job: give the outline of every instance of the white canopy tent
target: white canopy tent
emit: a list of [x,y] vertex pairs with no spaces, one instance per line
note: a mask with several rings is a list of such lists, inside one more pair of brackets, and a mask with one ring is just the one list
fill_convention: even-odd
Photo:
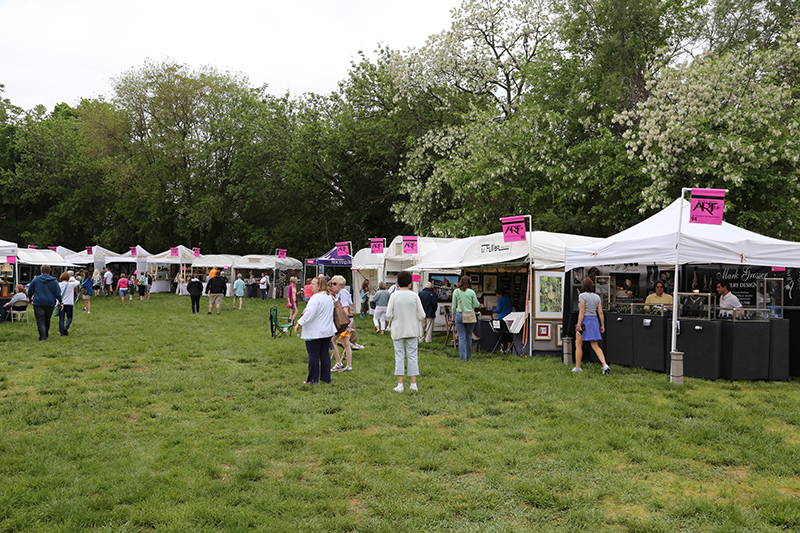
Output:
[[271,277],[270,292],[273,298],[276,290],[275,275],[275,271],[300,270],[303,268],[303,263],[299,260],[292,257],[280,258],[276,255],[266,255],[251,254],[239,257],[233,262],[234,272],[235,276],[239,271],[243,271],[243,279],[246,275],[247,271],[252,271],[257,279],[260,279],[260,273],[269,270],[274,271]]
[[177,248],[177,255],[173,255],[172,248],[158,254],[151,255],[147,258],[148,268],[156,267],[156,278],[153,283],[152,292],[170,292],[171,272],[165,277],[166,271],[159,271],[157,265],[180,265],[183,281],[180,288],[180,293],[185,295],[185,286],[187,282],[184,275],[186,265],[190,265],[199,257],[195,257],[194,251],[180,244]]
[[84,250],[80,252],[64,256],[64,260],[72,263],[84,265],[94,265],[94,269],[101,269],[106,266],[108,262],[113,262],[119,258],[120,254],[96,245],[91,247],[92,253],[88,254],[88,250]]
[[683,217],[681,228],[679,264],[748,264],[756,266],[800,267],[800,243],[771,238],[746,230],[725,222],[719,225],[689,223],[689,201],[678,199],[662,211],[639,223],[615,235],[587,245],[570,245],[566,251],[566,270],[589,266],[632,263],[662,265],[675,265],[680,202],[684,202]]
[[[462,271],[466,268],[524,266],[528,273],[528,288],[529,300],[525,302],[529,309],[533,309],[533,280],[532,270],[562,270],[565,265],[565,251],[568,246],[588,245],[601,239],[592,237],[540,231],[531,231],[527,233],[528,241],[505,242],[502,232],[460,239],[437,248],[422,257],[419,263],[408,270],[426,272]],[[533,350],[533,331],[534,323],[531,319],[528,324],[528,348],[530,354]]]
[[192,263],[192,267],[203,268],[224,267],[234,267],[235,262],[242,256],[226,254],[210,254],[208,255],[204,255],[198,258]]
[[137,245],[135,248],[135,256],[130,249],[126,252],[120,255],[120,257],[114,260],[117,262],[136,263],[136,272],[146,272],[148,268],[147,262],[151,254],[141,246]]
[[[16,258],[18,249],[17,244],[9,241],[0,240],[0,267],[12,270],[6,270],[6,272],[14,271],[14,280],[19,280],[19,275],[18,270],[16,267]],[[9,262],[9,257],[11,257],[14,265],[12,266]],[[4,281],[10,283],[6,278]],[[4,263],[9,263],[6,267]],[[6,290],[9,290],[7,286]]]
[[458,241],[462,239],[449,238],[418,237],[418,254],[403,254],[403,236],[396,236],[386,248],[384,262],[384,275],[386,280],[393,282],[397,273],[403,270],[409,270],[428,254],[448,244]]
[[17,250],[18,262],[22,264],[37,265],[46,265],[64,267],[73,267],[77,265],[66,260],[53,250],[47,249],[27,249],[21,248]]
[[360,249],[353,257],[351,267],[353,274],[353,287],[359,289],[364,280],[370,280],[370,287],[372,292],[376,291],[378,283],[384,279],[384,272],[385,252],[378,254],[372,254],[370,247]]
[[7,262],[7,256],[15,257],[17,255],[17,251],[18,247],[17,244],[9,241],[0,240],[0,255],[4,261],[2,262]]
[[601,240],[597,238],[567,234],[538,231],[528,232],[528,241],[505,242],[501,232],[485,235],[460,239],[440,247],[422,257],[418,264],[409,269],[415,271],[454,270],[479,266],[524,264],[531,260],[534,269],[543,270],[559,270],[565,267],[565,250],[570,246],[584,246]]

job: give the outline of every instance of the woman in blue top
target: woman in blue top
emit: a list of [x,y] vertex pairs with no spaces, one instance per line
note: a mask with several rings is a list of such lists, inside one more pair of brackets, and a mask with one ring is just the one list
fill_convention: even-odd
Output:
[[471,287],[470,277],[466,275],[461,278],[457,289],[453,291],[453,307],[455,310],[455,320],[458,337],[459,354],[462,361],[466,361],[471,359],[472,345],[472,335],[475,323],[463,322],[463,313],[474,311],[480,306],[475,293]]
[[502,353],[510,352],[513,339],[513,335],[509,332],[507,324],[503,319],[512,312],[512,304],[510,298],[501,287],[497,287],[495,294],[498,297],[496,307],[490,310],[497,314],[497,318],[500,322],[499,335],[500,349]]
[[594,291],[594,282],[586,276],[582,283],[579,299],[579,314],[576,327],[576,365],[572,372],[582,372],[581,365],[583,350],[583,340],[588,341],[602,364],[602,374],[609,374],[610,368],[606,362],[604,354],[598,343],[604,331],[604,317],[601,299]]

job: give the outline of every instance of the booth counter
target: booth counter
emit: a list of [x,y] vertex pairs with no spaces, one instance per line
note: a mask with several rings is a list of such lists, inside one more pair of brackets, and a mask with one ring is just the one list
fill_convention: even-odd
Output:
[[[705,319],[697,317],[680,318],[677,348],[679,352],[683,352],[684,376],[703,379],[756,380],[787,380],[790,374],[790,320],[775,318],[766,318],[766,313],[758,314],[753,309],[741,312],[747,319],[721,318]],[[615,312],[606,312],[605,353],[609,363],[642,368],[662,372],[669,371],[669,356],[671,337],[671,318],[667,316],[649,316]],[[593,353],[585,347],[584,354]]]

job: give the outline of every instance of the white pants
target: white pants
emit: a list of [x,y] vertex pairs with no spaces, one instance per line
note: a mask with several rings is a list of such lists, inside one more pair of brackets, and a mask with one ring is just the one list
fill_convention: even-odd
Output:
[[380,331],[385,331],[386,327],[386,313],[389,306],[376,306],[375,310],[374,308],[373,322],[377,330],[380,326]]
[[400,376],[404,375],[405,360],[406,356],[408,360],[408,369],[407,376],[419,376],[418,355],[418,339],[415,337],[393,340],[395,355],[395,375]]
[[420,322],[420,336],[419,341],[422,342],[431,343],[432,341],[433,330],[434,328],[435,317],[431,318],[427,318]]

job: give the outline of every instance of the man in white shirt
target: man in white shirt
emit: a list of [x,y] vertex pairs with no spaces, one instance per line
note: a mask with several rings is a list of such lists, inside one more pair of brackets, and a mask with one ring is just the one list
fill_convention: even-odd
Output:
[[259,288],[262,294],[262,300],[268,300],[268,291],[270,279],[267,273],[263,271],[262,276],[259,282]]
[[[725,280],[721,280],[717,282],[716,288],[717,292],[720,296],[719,304],[719,308],[724,309],[737,309],[743,307],[737,296],[730,292],[728,282]],[[731,311],[721,311],[720,314],[725,313],[723,316],[731,316]]]
[[113,292],[113,275],[110,270],[107,266],[103,275],[104,279],[104,291],[107,297]]

